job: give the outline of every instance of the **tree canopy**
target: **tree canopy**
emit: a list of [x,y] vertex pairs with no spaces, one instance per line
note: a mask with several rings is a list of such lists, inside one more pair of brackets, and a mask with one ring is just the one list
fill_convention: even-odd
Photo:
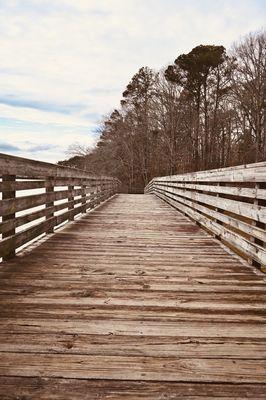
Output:
[[265,116],[266,35],[264,31],[248,35],[235,45],[228,53],[222,45],[199,45],[186,54],[179,55],[171,65],[160,71],[155,71],[146,66],[139,69],[130,81],[122,95],[120,108],[116,108],[103,120],[99,129],[100,133],[96,147],[84,152],[72,152],[73,157],[63,163],[67,165],[81,166],[91,172],[116,175],[130,192],[141,191],[151,178],[155,176],[166,175],[259,161],[266,160]]

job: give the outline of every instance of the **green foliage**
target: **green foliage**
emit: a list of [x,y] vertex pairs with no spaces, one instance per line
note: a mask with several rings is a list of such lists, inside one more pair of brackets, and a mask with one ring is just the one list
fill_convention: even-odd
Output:
[[202,85],[206,84],[207,79],[211,71],[224,63],[227,57],[225,48],[223,46],[205,45],[201,45],[194,48],[187,54],[182,54],[175,59],[175,64],[168,66],[165,72],[166,79],[172,82],[183,86],[191,92],[198,93]]

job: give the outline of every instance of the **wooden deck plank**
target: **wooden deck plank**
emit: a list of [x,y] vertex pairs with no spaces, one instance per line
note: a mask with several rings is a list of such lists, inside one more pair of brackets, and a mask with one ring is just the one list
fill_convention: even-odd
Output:
[[156,197],[140,195],[119,195],[83,218],[68,226],[14,259],[2,264],[0,270],[0,398],[55,399],[124,399],[231,398],[265,398],[266,367],[265,316],[266,285],[264,275],[241,261],[195,224]]
[[63,354],[98,355],[100,351],[107,356],[123,355],[132,356],[159,357],[176,357],[177,353],[179,358],[222,358],[233,359],[237,358],[242,359],[265,359],[266,351],[266,344],[263,339],[247,338],[240,337],[234,338],[221,337],[217,338],[196,337],[196,338],[184,336],[169,337],[157,336],[155,341],[154,336],[141,336],[105,335],[49,334],[35,334],[13,333],[13,334],[0,334],[0,352],[32,353]]
[[85,379],[87,378],[94,379],[146,380],[151,381],[182,381],[244,383],[264,383],[266,378],[266,365],[264,360],[256,359],[216,359],[198,358],[145,357],[93,355],[80,355],[48,354],[14,353],[1,353],[0,375],[5,375],[29,377],[51,377]]
[[171,323],[175,322],[202,322],[203,317],[206,322],[219,323],[223,322],[238,323],[266,323],[265,312],[261,310],[240,310],[208,310],[196,309],[192,310],[173,307],[152,307],[132,306],[134,307],[114,306],[109,304],[102,306],[93,306],[73,305],[69,306],[61,305],[48,306],[45,304],[39,304],[35,305],[27,304],[17,304],[10,306],[7,305],[2,313],[2,319],[6,318],[6,322],[10,323],[12,319],[19,319],[23,318],[25,321],[42,319],[54,319],[60,321],[67,319],[89,321],[97,319],[106,319],[114,321],[127,320],[144,321],[142,322],[155,321]]
[[160,400],[164,399],[171,400],[181,399],[192,400],[210,399],[235,400],[243,400],[244,398],[261,399],[265,399],[265,395],[266,385],[250,384],[208,384],[192,383],[160,382],[136,381],[102,380],[82,380],[70,379],[40,378],[0,377],[0,390],[1,400],[14,400],[23,399],[32,400],[45,400],[49,399],[58,400],[71,400],[75,399],[94,400],[126,400]]
[[[106,319],[102,318],[86,320],[84,318],[80,319],[66,318],[63,320],[47,318],[43,318],[37,319],[33,316],[32,318],[2,318],[2,325],[0,329],[0,333],[55,333],[59,332],[69,334],[79,334],[100,335],[104,334],[111,335],[134,335],[143,336],[148,335],[156,337],[160,335],[174,337],[178,336],[199,337],[212,337],[216,338],[223,337],[235,338],[235,337],[258,338],[265,339],[265,324],[257,323],[246,323],[214,322],[210,321],[206,322],[190,321],[176,321],[172,322],[158,321],[127,320],[119,318],[115,319]],[[204,314],[201,319],[204,320]]]

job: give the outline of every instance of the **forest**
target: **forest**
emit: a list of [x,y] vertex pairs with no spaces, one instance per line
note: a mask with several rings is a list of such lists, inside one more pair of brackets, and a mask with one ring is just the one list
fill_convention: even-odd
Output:
[[120,107],[115,109],[105,117],[99,127],[99,139],[94,149],[87,149],[77,144],[72,146],[70,159],[58,163],[88,170],[92,173],[115,176],[119,178],[128,192],[133,193],[141,192],[145,186],[153,177],[262,161],[266,159],[265,116],[266,31],[261,31],[244,36],[228,50],[220,45],[199,45],[186,54],[181,54],[175,59],[174,63],[159,71],[155,71],[147,66],[141,68],[132,78],[123,92]]

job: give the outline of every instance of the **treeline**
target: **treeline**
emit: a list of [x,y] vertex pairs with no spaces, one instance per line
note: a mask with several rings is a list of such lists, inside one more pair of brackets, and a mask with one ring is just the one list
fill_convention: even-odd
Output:
[[234,45],[228,54],[223,46],[201,45],[194,48],[187,54],[179,55],[173,64],[158,73],[147,67],[141,68],[133,77],[123,94],[120,108],[113,111],[101,124],[99,141],[93,150],[85,150],[76,145],[72,149],[74,157],[61,163],[87,169],[91,172],[117,176],[128,188],[129,192],[140,191],[152,177],[261,161],[266,159],[265,121],[266,35],[263,31],[255,34],[250,34]]

